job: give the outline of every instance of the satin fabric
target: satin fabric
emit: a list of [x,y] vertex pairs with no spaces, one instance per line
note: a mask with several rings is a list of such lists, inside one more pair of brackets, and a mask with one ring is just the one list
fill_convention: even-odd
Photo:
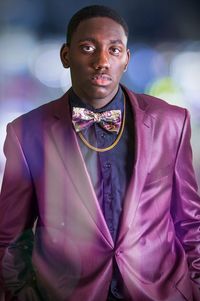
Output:
[[[126,195],[118,237],[115,246],[105,221],[93,188],[92,183],[83,159],[71,121],[67,93],[60,99],[45,105],[17,119],[8,125],[4,151],[7,159],[0,200],[0,239],[2,284],[9,295],[17,295],[19,300],[72,301],[82,300],[93,301],[106,301],[110,282],[112,277],[113,258],[115,258],[122,276],[129,299],[135,301],[162,301],[181,300],[199,301],[200,249],[199,240],[200,218],[200,199],[197,193],[197,186],[192,165],[192,155],[190,143],[190,124],[187,110],[170,105],[151,96],[136,94],[123,87],[132,104],[134,115],[134,124],[136,131],[135,145],[136,145],[134,166],[131,180]],[[36,218],[36,228],[34,237],[30,231]]]

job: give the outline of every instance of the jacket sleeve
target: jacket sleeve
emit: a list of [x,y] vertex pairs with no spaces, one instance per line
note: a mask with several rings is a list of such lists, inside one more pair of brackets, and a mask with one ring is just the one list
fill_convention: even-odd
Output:
[[30,170],[29,169],[21,145],[12,125],[11,123],[7,127],[7,135],[4,147],[4,151],[6,158],[6,162],[0,197],[0,281],[1,291],[3,290],[9,297],[5,300],[15,300],[15,296],[20,292],[21,295],[25,287],[31,287],[34,282],[34,273],[31,262],[32,247],[34,238],[32,228],[37,215],[37,211],[35,201],[34,187],[32,182]]
[[174,178],[174,182],[172,198],[171,211],[174,221],[176,232],[179,239],[185,250],[188,262],[190,276],[195,286],[200,288],[200,198],[198,194],[198,187],[195,179],[195,175],[192,163],[192,153],[190,141],[191,135],[191,130],[189,113],[185,109],[185,117],[181,136],[176,159]]

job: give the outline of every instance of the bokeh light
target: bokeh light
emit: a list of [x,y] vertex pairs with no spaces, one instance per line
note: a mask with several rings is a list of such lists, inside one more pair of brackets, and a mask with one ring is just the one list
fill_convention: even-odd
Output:
[[0,49],[0,63],[1,73],[4,74],[11,74],[9,75],[18,74],[24,72],[27,67],[29,57],[36,44],[36,41],[34,35],[24,30],[13,30],[12,32],[10,31],[6,31],[0,35],[1,46]]
[[153,47],[149,47],[146,45],[140,44],[142,45],[136,45],[133,47],[131,47],[131,52],[132,54],[130,64],[128,70],[128,75],[133,83],[140,91],[144,90],[147,85],[151,82],[159,78],[167,75],[167,65],[165,61],[163,56],[157,51]]
[[175,84],[175,83],[171,77],[163,77],[165,78],[160,78],[154,81],[151,85],[147,86],[145,93],[146,91],[146,93],[159,98],[166,100],[168,103],[180,106],[182,106],[186,107],[188,104],[188,103],[184,101],[184,96],[177,84]]
[[173,60],[171,66],[171,76],[177,84],[178,85],[179,85],[182,90],[184,94],[188,99],[188,102],[200,108],[200,103],[199,99],[200,91],[200,84],[199,86],[200,80],[200,48],[199,51],[193,51],[188,52],[187,50],[178,54],[177,55]]

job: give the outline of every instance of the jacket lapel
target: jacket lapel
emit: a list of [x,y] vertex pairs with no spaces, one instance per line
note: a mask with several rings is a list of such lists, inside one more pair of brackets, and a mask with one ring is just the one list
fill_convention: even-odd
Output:
[[153,131],[154,121],[153,117],[147,113],[145,108],[141,109],[138,104],[138,99],[137,101],[136,95],[125,89],[126,94],[127,93],[132,105],[134,118],[135,136],[135,159],[132,176],[130,182],[125,198],[124,205],[117,243],[117,245],[121,243],[127,232],[130,228],[136,213],[136,212],[140,197],[145,181],[151,156],[151,151]]
[[91,217],[106,241],[113,248],[113,241],[99,205],[95,192],[82,155],[77,139],[76,134],[73,129],[71,119],[70,108],[68,100],[68,96],[66,93],[55,108],[54,121],[50,129],[52,138],[59,154],[62,159],[64,166],[68,174],[71,179],[72,184],[75,186],[77,193],[87,209]]

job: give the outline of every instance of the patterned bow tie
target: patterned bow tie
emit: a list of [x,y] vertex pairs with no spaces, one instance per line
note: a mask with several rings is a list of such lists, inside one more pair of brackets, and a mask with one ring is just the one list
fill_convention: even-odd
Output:
[[114,132],[118,133],[121,125],[121,111],[119,110],[113,110],[107,111],[100,113],[95,113],[85,108],[73,107],[72,118],[72,122],[74,126],[76,132],[79,132],[95,123],[99,123],[102,127],[108,131]]

